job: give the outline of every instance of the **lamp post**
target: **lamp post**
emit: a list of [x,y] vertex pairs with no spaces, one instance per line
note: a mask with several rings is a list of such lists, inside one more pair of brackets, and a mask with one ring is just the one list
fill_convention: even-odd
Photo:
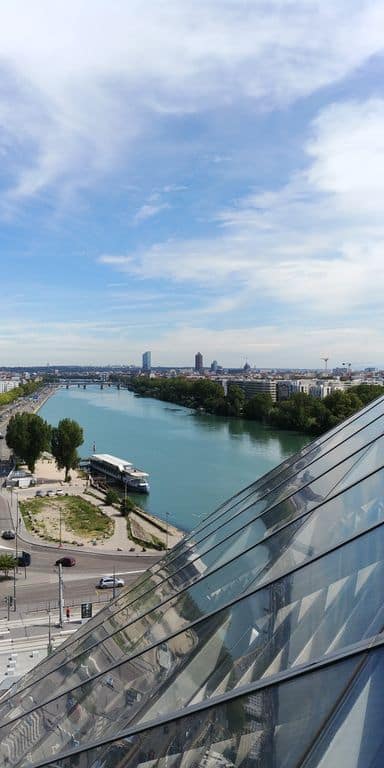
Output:
[[15,494],[16,498],[16,520],[15,541],[15,546],[16,562],[17,572],[18,570],[18,544],[19,520],[19,509],[18,496],[19,495]]
[[60,562],[58,567],[59,587],[59,625],[61,629],[63,626],[63,608],[64,604],[63,589],[62,566]]
[[59,507],[59,548],[63,547],[62,546],[62,513],[61,504]]
[[170,512],[166,511],[166,551],[168,551],[168,533],[169,535],[168,527],[168,523],[169,513]]

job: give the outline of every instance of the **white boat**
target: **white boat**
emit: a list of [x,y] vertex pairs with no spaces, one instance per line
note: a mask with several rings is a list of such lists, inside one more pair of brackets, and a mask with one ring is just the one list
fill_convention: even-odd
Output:
[[89,466],[91,475],[95,477],[112,480],[121,484],[128,489],[135,492],[144,493],[149,493],[150,488],[148,480],[149,476],[148,473],[134,467],[132,463],[120,458],[112,456],[108,454],[92,454],[89,460]]

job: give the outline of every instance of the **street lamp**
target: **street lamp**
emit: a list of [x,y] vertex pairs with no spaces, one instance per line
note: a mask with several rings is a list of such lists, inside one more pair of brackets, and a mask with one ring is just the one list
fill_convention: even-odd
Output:
[[59,507],[59,548],[63,547],[62,546],[62,513],[61,504]]
[[170,512],[166,511],[166,551],[168,551],[168,533],[169,535],[168,527],[168,523],[169,513]]

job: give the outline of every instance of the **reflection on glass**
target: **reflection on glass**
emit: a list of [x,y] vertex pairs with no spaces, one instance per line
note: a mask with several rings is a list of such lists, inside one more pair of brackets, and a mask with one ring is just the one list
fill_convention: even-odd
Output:
[[[166,768],[170,766],[242,766],[249,768],[259,765],[265,768],[296,768],[318,738],[319,732],[326,721],[335,716],[334,710],[351,682],[361,660],[359,656],[338,663],[295,679],[230,700],[224,703],[151,728],[143,732],[130,735],[116,740],[114,744],[87,751],[76,756],[76,764],[81,768],[113,768],[132,768],[139,766]],[[51,764],[52,768],[73,768],[73,757],[64,757]],[[312,696],[315,690],[322,691],[322,696]]]

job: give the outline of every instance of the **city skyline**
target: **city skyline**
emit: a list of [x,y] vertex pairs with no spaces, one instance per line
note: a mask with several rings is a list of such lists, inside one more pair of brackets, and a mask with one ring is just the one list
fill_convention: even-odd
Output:
[[0,10],[1,89],[0,99],[2,306],[0,361],[2,365],[76,364],[95,365],[140,361],[143,349],[154,350],[158,364],[190,367],[197,349],[203,348],[204,359],[229,367],[249,361],[258,368],[321,368],[326,355],[335,366],[346,360],[355,368],[384,365],[381,285],[383,280],[384,96],[383,92],[384,6],[377,0],[311,2],[296,0],[286,6],[275,0],[267,4],[234,0],[223,4],[148,0],[146,14],[138,0],[106,6],[97,0],[63,4],[36,0],[32,10],[25,0],[16,0]]

